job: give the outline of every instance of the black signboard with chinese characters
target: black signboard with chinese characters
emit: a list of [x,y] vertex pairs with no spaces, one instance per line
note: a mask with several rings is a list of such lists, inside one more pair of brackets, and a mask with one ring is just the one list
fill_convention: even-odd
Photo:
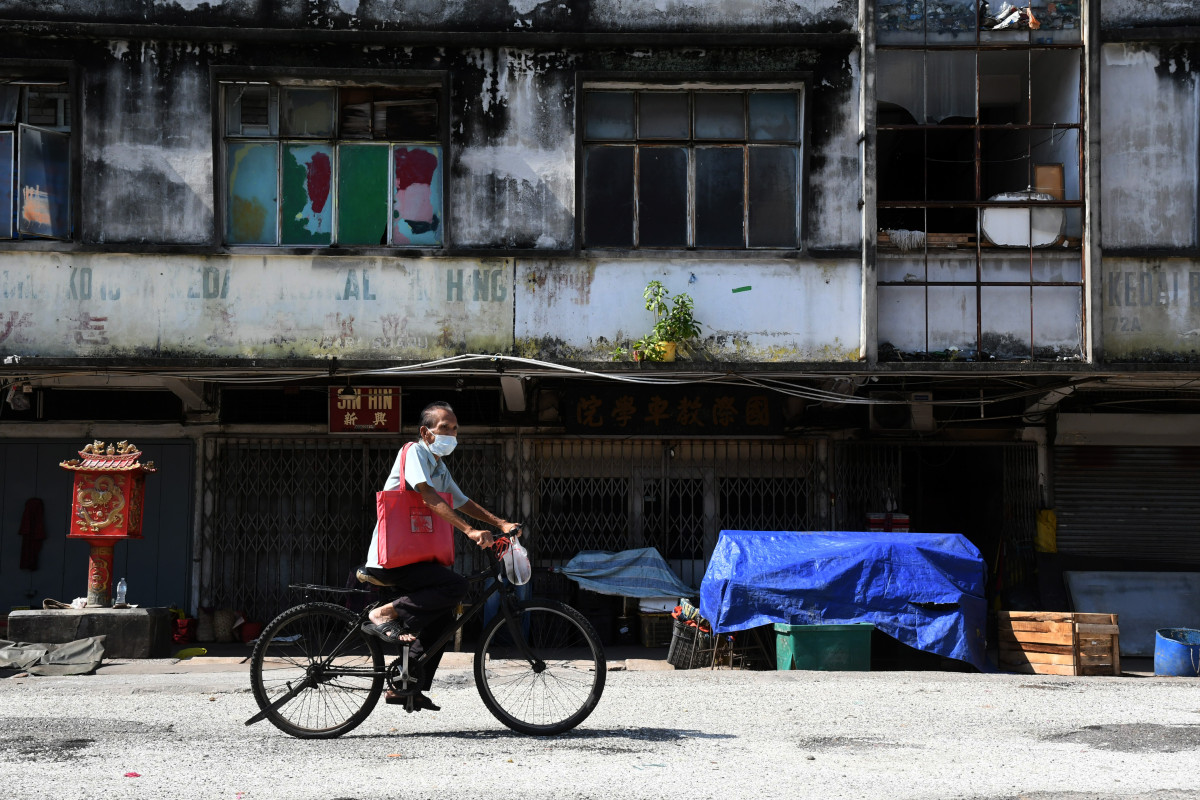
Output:
[[563,413],[566,431],[573,434],[692,436],[772,435],[781,433],[783,428],[782,401],[777,393],[749,388],[699,384],[682,387],[606,387],[587,390],[571,390],[565,393]]
[[352,394],[346,391],[346,387],[329,387],[329,433],[386,433],[395,434],[400,432],[400,389],[395,387],[355,387]]

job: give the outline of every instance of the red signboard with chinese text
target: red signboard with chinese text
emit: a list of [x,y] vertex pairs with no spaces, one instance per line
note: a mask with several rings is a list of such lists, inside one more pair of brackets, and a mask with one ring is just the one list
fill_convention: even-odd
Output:
[[329,387],[329,432],[353,434],[367,433],[398,434],[400,430],[400,389],[393,387],[355,387],[352,395],[346,392],[346,387]]

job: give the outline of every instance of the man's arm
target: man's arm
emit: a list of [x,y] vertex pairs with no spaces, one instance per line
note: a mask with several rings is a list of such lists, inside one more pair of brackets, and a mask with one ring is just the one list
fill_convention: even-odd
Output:
[[468,500],[460,509],[465,514],[499,528],[504,534],[509,535],[518,530],[520,526],[510,522],[501,519],[472,500]]
[[[473,525],[449,506],[441,496],[427,483],[420,483],[416,488],[420,492],[425,503],[432,511],[456,529],[460,530],[482,548],[491,546],[493,542],[491,534],[488,530],[475,529]],[[470,505],[479,508],[472,500],[462,507],[466,510]]]

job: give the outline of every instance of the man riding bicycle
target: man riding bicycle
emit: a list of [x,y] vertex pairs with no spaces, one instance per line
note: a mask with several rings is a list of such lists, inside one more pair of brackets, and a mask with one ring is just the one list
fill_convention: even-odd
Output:
[[[377,524],[372,536],[366,563],[357,570],[358,580],[379,586],[393,587],[402,594],[394,600],[373,609],[363,630],[387,642],[410,644],[410,655],[417,659],[454,623],[453,612],[467,593],[467,581],[451,569],[434,562],[424,562],[388,569],[379,565],[377,548],[379,532]],[[422,411],[418,439],[406,458],[399,454],[383,487],[384,491],[395,490],[405,485],[418,492],[431,511],[467,536],[481,548],[492,547],[493,541],[490,531],[475,528],[459,511],[494,526],[506,535],[515,535],[520,526],[502,519],[465,496],[453,479],[443,460],[457,445],[458,421],[450,405],[441,401],[432,403]],[[423,664],[420,692],[428,691],[441,658],[440,650]],[[441,710],[426,695],[417,693],[413,707],[418,710]],[[403,703],[405,699],[388,690],[387,703]],[[438,492],[450,495],[453,508],[440,496]]]

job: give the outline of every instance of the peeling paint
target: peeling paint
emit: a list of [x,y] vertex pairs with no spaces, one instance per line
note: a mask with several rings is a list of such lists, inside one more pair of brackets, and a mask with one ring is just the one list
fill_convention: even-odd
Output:
[[1195,220],[1200,204],[1198,185],[1200,141],[1195,121],[1200,105],[1200,82],[1195,80],[1196,58],[1180,49],[1147,45],[1121,44],[1103,46],[1100,113],[1105,144],[1101,151],[1101,242],[1108,247],[1181,247],[1196,246]]
[[[861,266],[851,261],[821,265],[809,262],[760,262],[753,265],[753,292],[731,293],[747,281],[747,265],[743,262],[660,261],[580,259],[519,259],[516,266],[516,341],[537,342],[548,336],[559,338],[562,346],[580,349],[592,359],[606,360],[615,344],[625,346],[650,331],[654,317],[645,309],[641,291],[650,279],[662,279],[672,293],[687,292],[694,298],[696,318],[702,322],[703,345],[693,356],[707,360],[789,360],[789,354],[801,360],[857,360],[861,303]],[[772,329],[764,329],[763,320],[773,320]]]
[[464,352],[504,352],[512,347],[512,263],[504,260],[415,259],[396,269],[397,258],[324,258],[321,265],[303,257],[172,257],[170,270],[160,270],[161,256],[74,254],[59,270],[56,256],[28,253],[5,259],[7,269],[0,271],[0,317],[1,351],[20,356],[65,357],[120,356],[284,357],[425,358]]

